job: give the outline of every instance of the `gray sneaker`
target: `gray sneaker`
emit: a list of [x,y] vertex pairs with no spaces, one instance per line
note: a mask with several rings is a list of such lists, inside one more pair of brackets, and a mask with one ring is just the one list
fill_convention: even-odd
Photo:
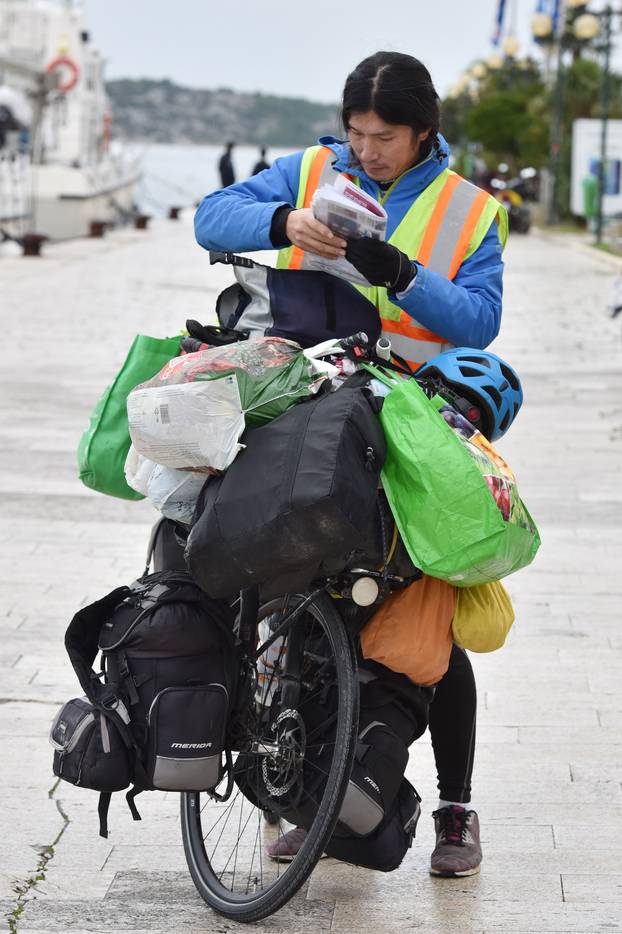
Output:
[[430,873],[435,876],[448,877],[463,877],[478,873],[482,859],[478,817],[476,812],[457,805],[450,805],[432,813],[435,822],[436,845],[431,857]]

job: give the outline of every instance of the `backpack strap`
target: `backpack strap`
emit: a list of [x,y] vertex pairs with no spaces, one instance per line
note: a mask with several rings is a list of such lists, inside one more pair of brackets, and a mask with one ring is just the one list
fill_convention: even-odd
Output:
[[[108,815],[111,798],[111,792],[101,792],[99,796],[98,806],[99,826],[99,835],[104,838],[108,839]],[[141,821],[142,819],[133,799],[145,789],[134,786],[126,793],[126,800],[134,821]]]
[[101,792],[99,796],[98,808],[99,822],[99,835],[104,838],[108,838],[108,814],[111,798],[111,792]]
[[144,791],[145,789],[134,785],[126,794],[126,800],[134,821],[141,821],[142,819],[139,813],[134,800],[136,796]]
[[119,660],[119,671],[123,680],[123,686],[125,690],[131,707],[135,705],[139,702],[139,697],[135,683],[129,667],[126,653],[123,651],[118,652]]
[[[134,821],[140,821],[141,817],[134,800],[136,796],[152,786],[143,764],[139,747],[129,726],[129,715],[122,701],[117,700],[117,709],[111,709],[100,706],[99,708],[102,714],[114,721],[123,740],[133,757],[132,773],[134,778],[134,785],[126,794],[126,800]],[[98,811],[100,828],[99,833],[103,838],[108,838],[108,814],[111,798],[111,792],[101,792],[99,796]]]

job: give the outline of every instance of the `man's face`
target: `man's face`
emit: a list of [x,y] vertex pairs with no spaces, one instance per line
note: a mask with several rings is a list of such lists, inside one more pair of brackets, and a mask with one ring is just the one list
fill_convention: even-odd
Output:
[[391,181],[417,163],[422,141],[429,137],[430,129],[418,134],[409,126],[385,123],[374,111],[364,113],[356,113],[350,116],[348,128],[348,138],[353,151],[366,174],[375,181],[382,182]]

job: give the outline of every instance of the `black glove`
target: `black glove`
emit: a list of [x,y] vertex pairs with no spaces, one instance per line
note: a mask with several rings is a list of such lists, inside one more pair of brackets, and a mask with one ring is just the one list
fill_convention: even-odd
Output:
[[346,259],[373,285],[384,286],[394,292],[403,292],[411,282],[416,274],[416,267],[404,253],[388,243],[368,237],[347,240]]

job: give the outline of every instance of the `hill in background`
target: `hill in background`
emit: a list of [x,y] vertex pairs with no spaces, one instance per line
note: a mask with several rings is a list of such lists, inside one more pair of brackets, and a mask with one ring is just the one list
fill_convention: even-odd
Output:
[[169,80],[121,79],[107,82],[107,91],[111,102],[114,134],[122,139],[163,143],[222,144],[228,140],[243,144],[261,144],[286,147],[302,147],[314,143],[319,135],[337,133],[337,106],[315,103],[302,99],[236,92],[225,88],[213,90],[188,88],[175,84]]

